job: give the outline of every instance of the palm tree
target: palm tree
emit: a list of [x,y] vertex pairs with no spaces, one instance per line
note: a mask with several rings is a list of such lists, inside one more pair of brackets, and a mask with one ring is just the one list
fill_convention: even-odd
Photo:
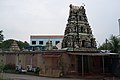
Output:
[[111,45],[112,49],[111,47],[112,51],[113,52],[117,53],[120,48],[120,44],[119,46],[120,40],[117,36],[111,35],[110,40]]

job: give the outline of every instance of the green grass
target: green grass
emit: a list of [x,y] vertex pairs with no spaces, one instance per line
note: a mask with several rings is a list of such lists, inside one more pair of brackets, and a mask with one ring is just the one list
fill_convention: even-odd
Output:
[[0,78],[0,80],[6,80],[1,78]]
[[0,77],[0,80],[12,80],[10,79],[4,79]]
[[0,80],[12,80],[10,79],[4,79],[0,78]]

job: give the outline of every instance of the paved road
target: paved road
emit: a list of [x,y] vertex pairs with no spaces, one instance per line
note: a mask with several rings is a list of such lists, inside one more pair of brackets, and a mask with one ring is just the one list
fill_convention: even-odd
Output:
[[[2,75],[5,79],[6,78],[13,80],[102,80],[104,79],[78,79],[64,78],[54,78],[44,77],[34,76],[30,75],[18,74],[12,74],[6,73],[2,73]],[[105,80],[120,80],[120,79],[119,79],[112,77],[107,77]]]
[[1,75],[5,78],[7,78],[15,80],[84,80],[82,79],[77,79],[63,78],[56,78],[42,77],[29,75],[17,74],[12,74],[4,73]]

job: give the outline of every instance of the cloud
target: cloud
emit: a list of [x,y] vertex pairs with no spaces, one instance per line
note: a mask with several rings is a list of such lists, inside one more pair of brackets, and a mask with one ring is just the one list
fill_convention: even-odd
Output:
[[118,33],[118,26],[117,19],[120,18],[119,13],[120,15],[120,11],[118,9],[120,6],[119,4],[120,2],[119,0],[109,1],[111,0],[94,0],[90,1],[86,0],[79,1],[79,0],[40,0],[0,0],[0,28],[4,30],[5,36],[7,38],[12,38],[29,41],[29,38],[30,34],[64,34],[64,30],[66,26],[68,17],[69,15],[69,5],[71,4],[80,6],[83,2],[85,5],[86,11],[88,19],[94,34],[97,39],[99,43],[103,42],[104,40],[110,36],[110,34],[114,34],[117,35]]

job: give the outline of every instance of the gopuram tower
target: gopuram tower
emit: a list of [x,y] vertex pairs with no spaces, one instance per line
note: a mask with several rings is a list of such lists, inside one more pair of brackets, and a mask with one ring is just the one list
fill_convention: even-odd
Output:
[[70,5],[70,9],[69,13],[68,22],[66,26],[66,28],[64,33],[64,37],[62,43],[62,48],[66,48],[71,51],[95,51],[96,49],[96,42],[94,37],[93,36],[91,28],[88,22],[87,15],[86,17],[86,12],[84,8],[84,6],[79,6],[81,7],[77,6],[73,6],[71,3]]

